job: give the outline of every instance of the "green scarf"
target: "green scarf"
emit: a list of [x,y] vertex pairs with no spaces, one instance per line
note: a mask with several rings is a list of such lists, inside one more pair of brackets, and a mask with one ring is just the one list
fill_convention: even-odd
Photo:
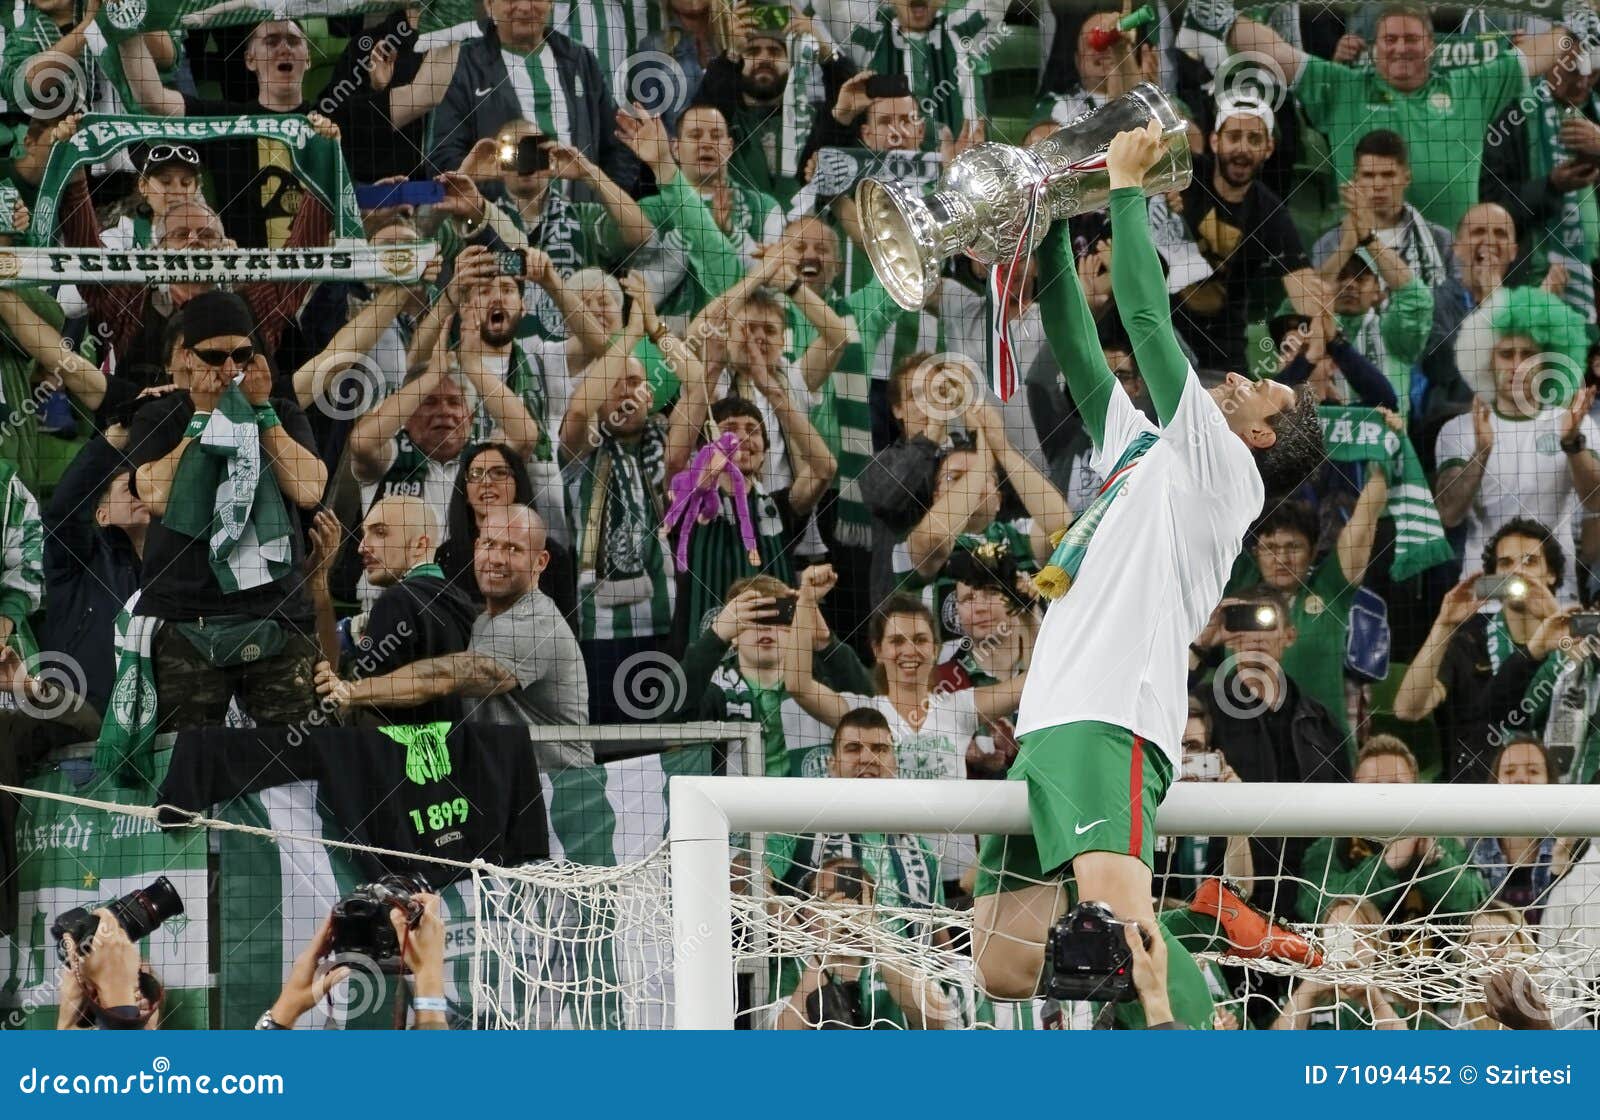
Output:
[[897,151],[881,153],[865,148],[824,147],[817,151],[814,173],[790,210],[795,214],[802,200],[825,200],[852,192],[859,181],[868,177],[885,179],[922,189],[934,183],[943,172],[943,159],[938,151],[918,152]]
[[38,192],[38,200],[29,234],[30,244],[41,247],[52,243],[56,230],[58,204],[72,175],[83,165],[106,162],[114,153],[135,143],[163,140],[199,143],[244,136],[278,140],[288,148],[294,174],[331,211],[335,238],[365,243],[365,236],[346,164],[338,142],[318,136],[304,116],[267,114],[222,118],[165,117],[91,114],[84,119],[70,140],[53,145]]
[[1592,732],[1593,717],[1600,705],[1600,668],[1592,658],[1582,657],[1575,660],[1564,654],[1557,654],[1563,663],[1555,678],[1550,697],[1548,717],[1543,732],[1543,740],[1548,749],[1572,747],[1574,757],[1560,780],[1564,783],[1579,784],[1591,781],[1600,753],[1600,736]]
[[[1543,268],[1553,263],[1563,263],[1571,277],[1560,299],[1581,313],[1590,325],[1596,322],[1595,294],[1590,265],[1600,248],[1600,212],[1592,186],[1560,195],[1559,202],[1541,230],[1533,232],[1534,257]],[[1530,180],[1546,182],[1554,165],[1572,157],[1559,141],[1559,129],[1565,114],[1582,114],[1555,101],[1547,79],[1540,78],[1531,89],[1535,110],[1528,114],[1528,151]]]
[[266,461],[254,409],[235,383],[228,385],[198,439],[182,454],[162,523],[167,529],[191,537],[208,539],[211,570],[225,593],[235,593],[282,580],[292,569],[292,531],[284,499]]
[[1498,673],[1503,664],[1517,651],[1518,645],[1510,631],[1503,610],[1488,616],[1485,628],[1485,637],[1487,654],[1492,672]]
[[1394,520],[1396,529],[1395,555],[1389,573],[1399,581],[1452,559],[1453,553],[1435,507],[1431,490],[1411,443],[1404,433],[1391,430],[1377,411],[1363,407],[1319,406],[1318,411],[1323,429],[1326,457],[1333,462],[1369,462],[1386,472],[1390,483],[1386,514]]
[[[255,24],[267,20],[296,20],[312,17],[339,17],[393,9],[404,5],[407,0],[234,0],[220,4],[213,0],[104,0],[95,24],[114,42],[148,31]],[[425,6],[428,10],[441,6],[436,2]]]
[[1115,463],[1105,483],[1092,501],[1054,541],[1055,549],[1048,562],[1034,577],[1034,586],[1041,596],[1056,600],[1069,590],[1080,568],[1094,534],[1112,503],[1124,489],[1130,471],[1160,438],[1156,432],[1144,432],[1133,440]]
[[94,760],[95,769],[121,784],[134,787],[155,785],[154,746],[157,724],[158,700],[154,674],[153,643],[162,619],[134,613],[141,593],[137,592],[126,602],[115,623],[117,659],[114,683],[102,724]]
[[652,569],[661,562],[659,537],[655,534],[663,516],[654,479],[664,470],[664,440],[654,439],[648,430],[631,449],[602,429],[593,461],[594,472],[586,481],[587,498],[580,540],[580,572],[594,572],[596,586],[593,598],[601,608],[642,602],[653,593]]
[[[554,462],[554,456],[550,433],[546,376],[543,363],[531,360],[519,338],[512,341],[504,383],[522,402],[537,424],[539,436],[531,458],[537,462]],[[493,437],[495,422],[481,404],[474,419],[473,438],[474,443],[486,443]]]

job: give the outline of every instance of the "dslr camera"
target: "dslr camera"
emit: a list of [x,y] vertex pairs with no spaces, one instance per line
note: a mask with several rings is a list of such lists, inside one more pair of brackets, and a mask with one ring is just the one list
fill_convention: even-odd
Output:
[[378,962],[398,961],[400,957],[399,941],[389,917],[390,910],[402,910],[406,915],[408,926],[415,927],[423,915],[424,905],[415,896],[429,889],[420,879],[406,875],[387,875],[373,883],[361,885],[337,902],[333,908],[330,956],[361,955]]
[[1132,952],[1125,939],[1126,922],[1118,920],[1108,906],[1100,902],[1084,901],[1056,922],[1049,933],[1048,949],[1051,972],[1048,994],[1051,998],[1064,1001],[1126,1002],[1137,999],[1132,970]]
[[[130,940],[136,942],[146,937],[167,919],[184,913],[184,906],[174,887],[165,876],[160,876],[147,888],[135,890],[104,905],[121,925]],[[61,958],[66,959],[64,937],[70,934],[80,954],[89,954],[101,920],[92,908],[77,907],[59,914],[50,928]]]

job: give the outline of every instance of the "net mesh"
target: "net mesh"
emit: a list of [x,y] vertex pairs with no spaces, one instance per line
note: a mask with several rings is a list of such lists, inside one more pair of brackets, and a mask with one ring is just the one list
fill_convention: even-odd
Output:
[[[1494,1029],[1483,981],[1516,971],[1530,979],[1557,1028],[1593,1028],[1600,1023],[1600,851],[1585,841],[1538,844],[1530,861],[1492,860],[1500,841],[1466,847],[1445,839],[1421,844],[1417,862],[1385,876],[1374,863],[1340,875],[1338,861],[1378,841],[1329,840],[1327,863],[1305,862],[1306,875],[1247,876],[1229,880],[1239,899],[1317,920],[1282,922],[1321,956],[1316,965],[1249,954],[1237,927],[1194,904],[1208,878],[1162,867],[1159,923],[1199,964],[1215,1004],[1215,1027]],[[75,882],[40,887],[52,875],[38,867],[22,879],[24,923],[0,944],[0,1015],[11,1028],[53,1026],[60,1003],[60,979],[48,923],[71,905],[91,905],[166,873],[189,899],[189,914],[170,920],[148,938],[146,955],[170,992],[164,1027],[234,1024],[269,1005],[294,956],[355,876],[326,869],[362,852],[306,829],[286,830],[235,820],[210,820],[175,833],[157,830],[150,807],[13,788],[21,800],[24,853],[73,864]],[[739,1024],[754,1029],[1088,1029],[1096,1008],[1044,999],[1010,1002],[987,998],[974,976],[971,908],[930,870],[939,838],[883,835],[822,836],[772,834],[735,837],[730,879]],[[668,848],[660,841],[641,858],[603,867],[559,859],[517,868],[459,864],[461,879],[442,891],[450,1023],[460,1029],[652,1029],[673,1024],[673,933]],[[366,960],[305,1021],[306,1026],[356,1028],[389,1026],[400,978],[392,965]],[[165,845],[168,866],[147,862],[115,876],[89,858],[98,837],[137,835]],[[272,901],[231,854],[245,844],[269,845],[287,872]],[[181,863],[196,852],[224,858],[211,912],[193,900],[207,891],[205,877]],[[242,892],[255,907],[248,939],[227,931]],[[1159,856],[1177,857],[1184,839],[1163,838]],[[1384,851],[1410,839],[1380,845],[1366,857],[1386,866]],[[245,943],[267,964],[240,960]],[[1540,873],[1540,853],[1554,861]]]

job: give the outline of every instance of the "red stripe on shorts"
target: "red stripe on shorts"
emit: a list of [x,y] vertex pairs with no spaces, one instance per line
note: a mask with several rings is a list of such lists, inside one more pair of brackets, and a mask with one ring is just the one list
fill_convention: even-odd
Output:
[[1129,854],[1137,858],[1141,856],[1142,846],[1142,754],[1144,741],[1139,735],[1134,735],[1132,743],[1130,779],[1130,845]]

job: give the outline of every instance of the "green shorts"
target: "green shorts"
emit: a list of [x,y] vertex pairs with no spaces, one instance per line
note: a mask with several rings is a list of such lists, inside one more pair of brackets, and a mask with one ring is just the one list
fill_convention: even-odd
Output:
[[1041,729],[1024,735],[1007,780],[1027,781],[1031,836],[986,836],[980,841],[975,896],[1055,881],[1070,872],[1070,860],[1087,851],[1112,851],[1136,856],[1153,869],[1155,812],[1173,780],[1172,765],[1161,750],[1125,728],[1094,721],[1082,721]]

